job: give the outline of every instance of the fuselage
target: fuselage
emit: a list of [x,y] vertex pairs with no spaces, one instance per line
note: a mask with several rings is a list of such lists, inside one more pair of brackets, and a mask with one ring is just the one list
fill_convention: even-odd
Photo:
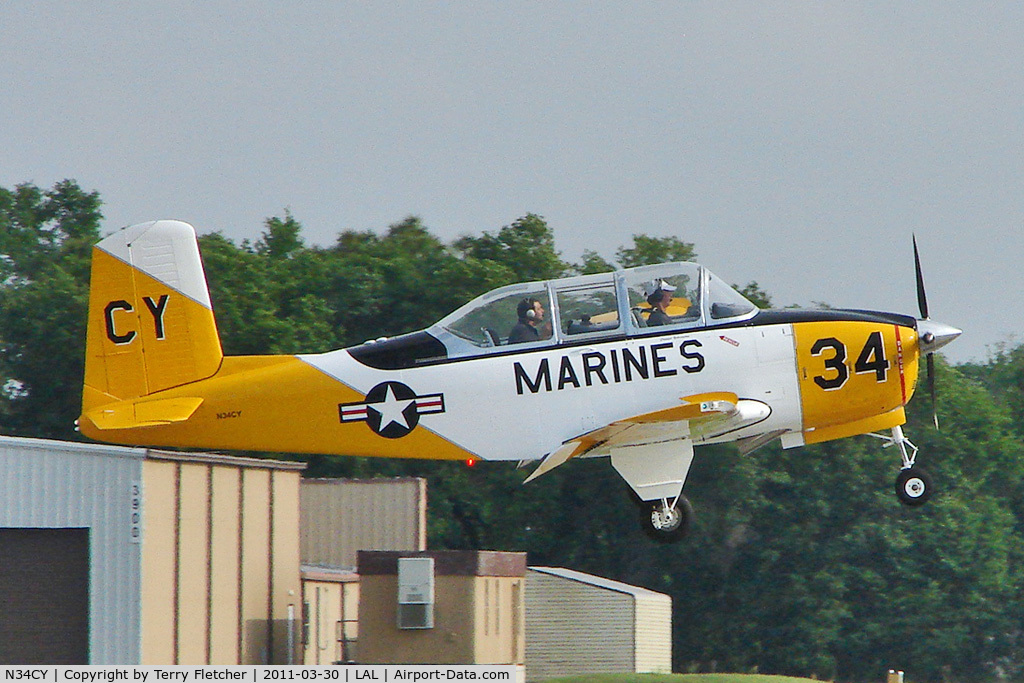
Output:
[[90,437],[127,443],[184,447],[422,458],[512,460],[540,458],[564,442],[618,420],[678,403],[685,396],[725,390],[770,406],[770,413],[764,421],[728,433],[695,435],[695,443],[730,441],[771,432],[781,435],[786,446],[812,443],[902,424],[902,409],[913,393],[917,377],[917,334],[913,317],[853,311],[764,311],[739,323],[676,331],[648,328],[631,335],[529,348],[506,347],[474,357],[446,357],[443,345],[428,331],[323,354],[267,357],[226,357],[215,376],[139,399],[141,403],[201,396],[202,402],[186,422],[132,428],[95,430],[85,421],[81,430]]

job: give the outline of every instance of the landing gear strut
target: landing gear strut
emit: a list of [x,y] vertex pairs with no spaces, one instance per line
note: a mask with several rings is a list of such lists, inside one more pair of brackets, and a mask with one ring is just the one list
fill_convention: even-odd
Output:
[[901,470],[895,481],[895,491],[898,498],[904,505],[914,507],[922,505],[929,500],[934,491],[933,483],[929,474],[922,468],[915,465],[918,449],[904,434],[900,425],[892,428],[892,436],[888,437],[880,435],[876,435],[886,441],[885,448],[894,445],[899,447],[901,453],[902,465]]
[[664,499],[640,503],[640,521],[645,534],[651,539],[660,543],[670,543],[678,541],[687,535],[693,516],[692,506],[685,496],[679,495],[675,502]]

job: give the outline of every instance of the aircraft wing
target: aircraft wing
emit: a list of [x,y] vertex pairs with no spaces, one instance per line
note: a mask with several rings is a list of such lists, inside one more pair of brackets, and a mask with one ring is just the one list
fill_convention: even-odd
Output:
[[691,443],[694,438],[716,435],[743,428],[764,420],[770,414],[771,408],[759,400],[739,399],[734,392],[715,392],[683,397],[675,406],[634,416],[616,421],[566,442],[546,456],[538,467],[525,481],[529,482],[574,457],[611,455],[614,449],[684,440]]

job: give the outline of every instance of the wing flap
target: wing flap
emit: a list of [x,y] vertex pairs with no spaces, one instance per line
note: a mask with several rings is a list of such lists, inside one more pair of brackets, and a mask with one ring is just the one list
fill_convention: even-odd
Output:
[[562,464],[575,455],[584,448],[583,444],[575,440],[566,443],[546,456],[541,463],[527,478],[523,483],[527,483],[531,481]]
[[737,394],[729,392],[711,392],[681,398],[679,405],[618,420],[567,442],[547,455],[533,473],[523,483],[531,481],[575,457],[597,451],[604,455],[606,448],[648,444],[654,441],[683,439],[689,435],[692,426],[707,421],[727,419],[738,414],[739,399]]

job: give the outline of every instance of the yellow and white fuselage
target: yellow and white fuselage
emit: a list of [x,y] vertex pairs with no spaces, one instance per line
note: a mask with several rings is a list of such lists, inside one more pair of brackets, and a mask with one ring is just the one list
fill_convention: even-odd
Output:
[[[686,479],[671,452],[682,452],[688,469],[693,444],[736,440],[749,449],[776,438],[789,447],[896,427],[904,422],[904,409],[917,383],[919,358],[959,332],[939,325],[928,349],[919,338],[919,321],[904,315],[854,311],[762,311],[696,263],[676,263],[501,288],[474,300],[427,330],[320,355],[229,357],[223,356],[193,228],[181,222],[160,221],[130,227],[99,242],[94,252],[81,432],[97,440],[137,445],[443,459],[527,460],[544,458],[548,469],[573,456],[607,455],[644,500],[666,497],[656,478]],[[686,302],[665,325],[653,326],[644,300],[651,282],[674,289],[675,300]],[[540,301],[539,313],[517,320],[522,300]],[[511,343],[518,322],[530,328],[531,341]],[[674,465],[652,465],[652,475],[634,473],[661,459]]]

